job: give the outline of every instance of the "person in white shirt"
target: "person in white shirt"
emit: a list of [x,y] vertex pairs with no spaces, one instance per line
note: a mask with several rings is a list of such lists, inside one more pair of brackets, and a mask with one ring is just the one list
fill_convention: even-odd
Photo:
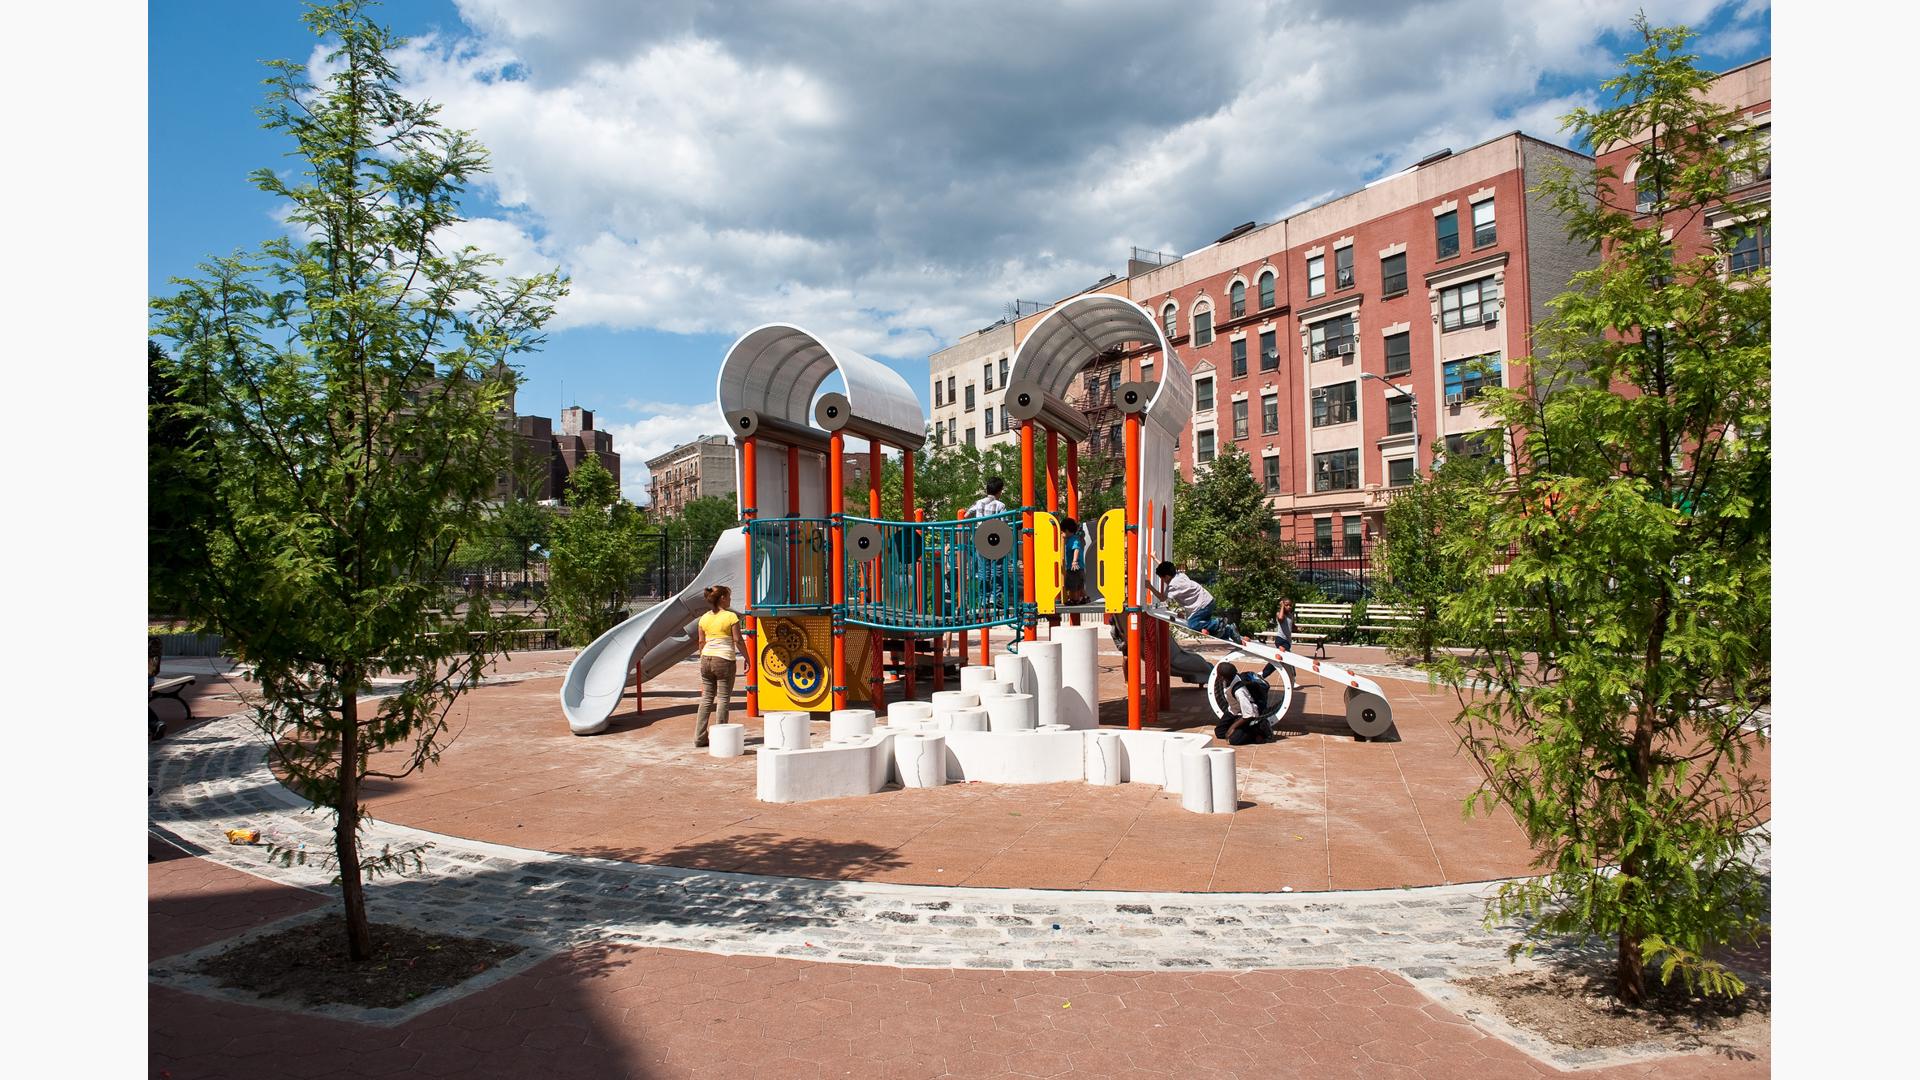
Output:
[[1007,508],[998,496],[1004,491],[1004,480],[998,476],[993,476],[986,479],[984,487],[985,494],[968,507],[965,516],[971,518],[995,515],[1005,512]]
[[1175,567],[1171,561],[1163,561],[1155,567],[1155,575],[1160,581],[1160,588],[1149,587],[1152,592],[1162,600],[1178,606],[1185,616],[1185,625],[1192,629],[1238,643],[1242,640],[1236,629],[1222,620],[1216,620],[1213,615],[1214,599],[1210,592]]
[[[991,604],[997,606],[1005,602],[1008,594],[1005,570],[1006,560],[989,560],[976,554],[974,558],[974,578],[982,584],[982,596]],[[988,477],[983,485],[985,494],[969,506],[963,514],[965,518],[979,518],[1005,513],[1007,508],[998,496],[1004,491],[1005,481],[997,475]]]

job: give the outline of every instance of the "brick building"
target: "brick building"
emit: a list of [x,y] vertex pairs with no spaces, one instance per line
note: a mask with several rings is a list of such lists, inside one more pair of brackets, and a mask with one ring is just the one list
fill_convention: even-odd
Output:
[[700,497],[734,494],[737,490],[734,453],[732,439],[726,435],[708,435],[676,447],[648,461],[650,504],[655,513],[673,517],[680,514],[688,502]]
[[[551,418],[536,416],[514,416],[514,426],[520,438],[516,468],[523,497],[544,501],[565,501],[568,481],[575,470],[588,455],[594,455],[612,475],[617,491],[620,475],[620,455],[614,450],[611,433],[594,429],[594,417],[592,411],[576,406],[563,409],[560,432],[555,434]],[[513,477],[503,478],[499,495],[504,498],[515,485]]]

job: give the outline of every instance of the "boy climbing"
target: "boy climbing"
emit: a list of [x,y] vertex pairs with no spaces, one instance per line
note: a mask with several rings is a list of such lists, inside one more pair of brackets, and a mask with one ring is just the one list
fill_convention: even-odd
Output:
[[1244,640],[1232,624],[1213,616],[1214,599],[1210,592],[1175,567],[1171,561],[1162,561],[1155,567],[1155,575],[1161,583],[1157,589],[1149,583],[1149,590],[1163,601],[1175,605],[1183,612],[1186,627],[1238,644]]

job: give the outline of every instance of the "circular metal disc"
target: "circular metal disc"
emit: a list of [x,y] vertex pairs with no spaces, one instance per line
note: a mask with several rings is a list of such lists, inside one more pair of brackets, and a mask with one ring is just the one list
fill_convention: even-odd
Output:
[[848,548],[851,558],[859,562],[869,561],[879,555],[882,547],[881,530],[876,524],[862,523],[851,526],[846,532]]
[[1349,687],[1346,692],[1347,721],[1351,730],[1358,736],[1373,738],[1386,733],[1393,725],[1391,708],[1383,697]]
[[1116,393],[1115,405],[1122,414],[1143,413],[1157,388],[1156,384],[1150,382],[1130,381],[1121,384]]
[[[1260,719],[1267,720],[1286,715],[1290,707],[1294,692],[1293,676],[1286,665],[1276,665],[1274,677],[1269,680],[1270,689],[1267,709],[1261,714]],[[1229,711],[1224,686],[1220,677],[1221,667],[1225,662],[1257,659],[1242,653],[1232,653],[1211,668],[1205,687],[1207,701],[1217,719],[1225,719]]]
[[758,430],[760,426],[759,414],[751,410],[736,410],[729,415],[730,423],[736,436],[744,438],[753,436]]
[[997,519],[980,523],[974,530],[974,550],[980,557],[990,560],[999,560],[1012,552],[1015,528],[1012,524]]
[[1024,420],[1036,418],[1044,408],[1044,395],[1035,384],[1023,381],[1012,385],[1007,390],[1005,396],[1005,411],[1016,419]]
[[814,406],[815,418],[820,427],[828,431],[839,431],[846,427],[853,415],[849,399],[843,394],[835,392],[823,395]]

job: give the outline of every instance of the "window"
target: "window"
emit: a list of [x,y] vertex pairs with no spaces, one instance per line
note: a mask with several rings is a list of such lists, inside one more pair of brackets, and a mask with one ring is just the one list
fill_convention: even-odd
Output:
[[995,433],[995,423],[994,408],[990,406],[984,410],[984,434],[988,437],[992,437]]
[[965,443],[968,447],[976,445],[976,428],[969,426],[965,431]]
[[1344,544],[1343,555],[1347,557],[1357,557],[1363,554],[1363,519],[1356,515],[1344,515],[1342,519]]
[[955,377],[950,375],[946,381],[946,399],[949,404],[956,402],[958,399],[956,394]]
[[972,411],[976,408],[975,389],[975,384],[968,384],[965,388],[965,402],[964,407],[966,411]]
[[1210,376],[1195,379],[1195,411],[1212,411],[1214,407],[1214,379]]
[[1278,397],[1277,392],[1268,392],[1262,395],[1262,410],[1263,434],[1278,434]]
[[1139,380],[1143,382],[1151,381],[1153,368],[1153,361],[1150,359],[1143,359],[1139,366]]
[[1458,230],[1458,214],[1456,210],[1435,216],[1436,240],[1436,258],[1443,259],[1457,255],[1460,250]]
[[1350,288],[1355,284],[1353,262],[1353,246],[1338,248],[1335,253],[1336,263],[1336,289],[1343,289]]
[[1495,464],[1504,464],[1504,459],[1500,443],[1500,429],[1489,429],[1470,433],[1447,435],[1445,442],[1446,457],[1485,461]]
[[1388,297],[1404,294],[1407,290],[1406,254],[1404,252],[1382,258],[1381,263],[1382,285],[1382,295]]
[[1273,307],[1275,303],[1275,288],[1276,274],[1269,270],[1260,274],[1259,283],[1259,303],[1262,310]]
[[1497,236],[1495,217],[1495,203],[1493,199],[1487,199],[1472,205],[1473,241],[1475,249],[1495,244]]
[[1321,518],[1315,520],[1315,531],[1314,552],[1316,556],[1331,557],[1333,552],[1332,539],[1332,518]]
[[1500,285],[1494,278],[1490,277],[1441,290],[1440,298],[1443,332],[1493,322],[1498,318]]
[[1446,363],[1443,367],[1443,385],[1447,403],[1455,404],[1477,397],[1486,386],[1501,386],[1501,365],[1498,353]]
[[1640,214],[1648,214],[1654,211],[1656,204],[1660,201],[1661,191],[1657,178],[1651,176],[1637,183],[1635,191],[1635,213]]
[[1232,340],[1231,347],[1232,373],[1234,378],[1244,378],[1247,373],[1246,339],[1242,337]]
[[1330,386],[1316,388],[1311,392],[1312,412],[1311,424],[1314,428],[1352,422],[1356,417],[1355,382],[1347,382]]
[[1314,491],[1319,492],[1357,489],[1359,485],[1358,458],[1359,450],[1355,448],[1314,455]]
[[1111,402],[1117,395],[1121,380],[1121,371],[1117,366],[1109,370],[1108,377],[1108,398]]
[[1233,439],[1237,441],[1244,441],[1248,436],[1248,409],[1249,403],[1247,399],[1241,398],[1233,402]]
[[991,361],[984,365],[983,387],[985,391],[992,391],[994,388],[994,366]]
[[1211,462],[1215,455],[1215,436],[1212,430],[1197,432],[1196,443],[1196,462],[1202,464]]
[[1411,434],[1414,429],[1414,399],[1403,394],[1390,392],[1387,396],[1386,408],[1387,418],[1387,435]]
[[1124,452],[1123,437],[1123,426],[1117,423],[1111,426],[1109,433],[1109,447],[1116,455]]
[[1260,371],[1273,371],[1278,369],[1277,331],[1270,331],[1261,332],[1259,340],[1260,356]]
[[1731,137],[1722,137],[1719,141],[1720,149],[1731,157],[1734,167],[1730,169],[1728,176],[1728,189],[1733,190],[1771,179],[1771,135],[1770,126],[1759,128],[1759,146],[1744,160],[1737,156],[1736,141]]
[[1275,494],[1280,493],[1280,458],[1276,455],[1263,458],[1263,489],[1266,494]]
[[1211,308],[1204,306],[1195,311],[1193,318],[1193,345],[1198,346],[1204,346],[1210,344],[1213,339]]
[[1307,296],[1312,297],[1319,297],[1325,293],[1325,263],[1324,256],[1315,256],[1307,259]]
[[1758,226],[1743,226],[1728,230],[1725,235],[1733,241],[1728,258],[1728,268],[1731,273],[1748,273],[1771,266],[1770,225],[1763,224]]
[[946,442],[950,445],[956,442],[956,418],[949,418],[946,423]]
[[1177,337],[1177,305],[1170,301],[1164,306],[1162,314],[1165,333],[1169,339]]
[[1318,361],[1334,356],[1352,355],[1354,348],[1355,319],[1351,316],[1343,316],[1311,325],[1308,332],[1310,361]]
[[1413,482],[1415,472],[1413,458],[1394,458],[1387,462],[1388,480],[1388,486],[1393,487],[1407,486]]
[[1404,375],[1410,373],[1410,331],[1386,336],[1384,340],[1386,375]]
[[1230,288],[1230,318],[1236,319],[1245,316],[1246,285],[1241,281],[1235,281]]
[[1009,358],[1003,357],[998,360],[998,369],[1000,384],[1003,387],[1007,385],[1009,370]]
[[936,379],[934,383],[935,395],[935,403],[936,407],[940,407],[944,405],[944,385],[940,380]]

